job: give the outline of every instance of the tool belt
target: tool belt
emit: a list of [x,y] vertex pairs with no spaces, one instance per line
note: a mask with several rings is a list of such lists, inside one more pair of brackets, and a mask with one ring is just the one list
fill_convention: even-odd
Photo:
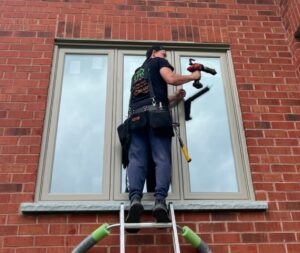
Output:
[[160,131],[166,130],[167,129],[172,128],[172,117],[170,112],[168,106],[164,106],[148,105],[149,106],[145,106],[132,110],[132,114],[130,116],[130,129],[133,130],[137,130],[143,128],[149,123],[149,126],[154,129]]
[[136,114],[145,112],[147,111],[166,110],[166,111],[170,109],[169,108],[168,106],[160,106],[154,105],[150,104],[152,105],[147,105],[140,107],[136,109],[131,109],[130,112],[129,116]]

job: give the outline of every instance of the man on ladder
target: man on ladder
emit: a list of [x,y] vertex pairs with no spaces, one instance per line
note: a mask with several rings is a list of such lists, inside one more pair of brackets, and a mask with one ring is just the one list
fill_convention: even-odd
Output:
[[[175,86],[181,85],[195,80],[199,80],[201,76],[200,71],[195,71],[188,75],[181,75],[173,72],[174,69],[166,59],[166,52],[160,45],[154,45],[147,50],[146,55],[147,58],[141,67],[138,68],[132,78],[131,91],[129,106],[129,122],[131,134],[131,142],[129,148],[128,155],[129,163],[127,169],[127,179],[129,194],[130,206],[128,214],[126,218],[126,223],[138,223],[144,209],[141,200],[143,196],[143,190],[145,181],[147,174],[149,153],[151,155],[155,165],[155,190],[154,194],[155,200],[155,204],[153,210],[153,214],[157,222],[170,222],[166,201],[171,180],[171,139],[173,135],[172,120],[169,108],[169,103],[167,91],[167,84]],[[137,232],[137,229],[128,229],[127,232]]]

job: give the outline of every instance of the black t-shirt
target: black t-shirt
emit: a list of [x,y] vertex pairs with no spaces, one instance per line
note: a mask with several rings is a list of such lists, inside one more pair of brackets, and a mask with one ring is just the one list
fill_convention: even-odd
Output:
[[[160,69],[164,67],[169,67],[173,72],[174,68],[170,65],[168,61],[163,58],[156,57],[158,58],[150,58],[145,61],[143,65],[146,72],[148,67],[150,77],[153,90],[155,96],[156,102],[161,102],[165,105],[168,105],[168,99],[167,84],[160,74]],[[132,108],[137,108],[146,105],[152,104],[152,96],[151,96],[147,81],[146,82],[144,78],[140,79],[141,76],[143,76],[144,70],[137,69],[134,76],[132,82],[135,84],[132,84],[131,97],[131,104],[130,102]]]
[[155,57],[157,58],[149,58],[147,61],[149,68],[151,81],[156,99],[160,102],[167,105],[168,103],[168,97],[167,84],[160,74],[160,69],[164,67],[170,68],[173,72],[174,69],[173,66],[171,66],[167,60],[163,58]]

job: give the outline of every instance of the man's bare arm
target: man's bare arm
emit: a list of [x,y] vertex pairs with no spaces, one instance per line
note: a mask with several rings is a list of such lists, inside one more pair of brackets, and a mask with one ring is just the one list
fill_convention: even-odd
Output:
[[167,67],[164,67],[160,69],[160,73],[163,79],[169,84],[175,86],[181,85],[187,83],[191,81],[196,80],[201,78],[201,74],[200,71],[195,71],[188,75],[182,75],[174,73],[171,69]]

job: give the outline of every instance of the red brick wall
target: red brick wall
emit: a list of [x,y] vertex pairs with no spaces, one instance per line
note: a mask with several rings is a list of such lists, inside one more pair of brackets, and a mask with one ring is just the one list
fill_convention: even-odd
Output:
[[294,35],[298,27],[300,27],[300,4],[298,0],[281,0],[280,3],[281,11],[283,18],[284,27],[285,27],[292,52],[294,52],[293,57],[295,64],[298,76],[299,78],[300,76],[300,42],[295,40]]
[[[299,44],[292,37],[299,20],[299,0],[284,1],[270,0],[173,0],[165,1],[141,0],[0,0],[0,7],[0,236],[0,253],[69,253],[75,245],[101,223],[114,223],[118,221],[117,214],[84,214],[20,215],[19,210],[20,202],[33,202],[49,81],[55,37],[94,39],[185,41],[201,43],[227,43],[231,46],[244,126],[246,135],[253,183],[257,200],[267,200],[270,208],[265,212],[234,211],[188,212],[178,212],[177,219],[182,225],[190,225],[211,247],[215,253],[300,253],[300,156],[299,139],[300,135]],[[128,252],[138,253],[172,252],[170,234],[163,231],[147,231],[135,236],[128,236]],[[114,231],[112,235],[103,240],[100,245],[88,252],[118,253],[118,231]],[[197,252],[185,243],[182,252]]]

